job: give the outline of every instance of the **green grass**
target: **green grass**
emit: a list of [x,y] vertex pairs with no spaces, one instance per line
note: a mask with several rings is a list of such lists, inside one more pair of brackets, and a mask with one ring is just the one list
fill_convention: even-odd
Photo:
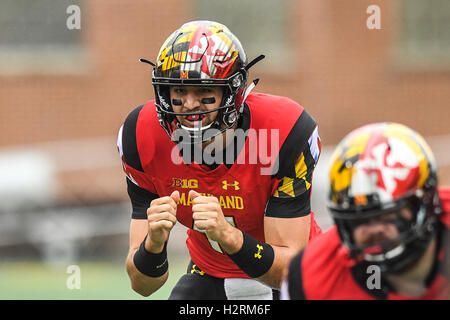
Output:
[[170,267],[169,279],[160,289],[148,298],[142,297],[131,289],[129,279],[125,269],[124,261],[86,261],[75,264],[80,267],[80,289],[69,289],[66,283],[71,274],[65,272],[70,264],[63,264],[52,266],[47,265],[41,262],[31,261],[9,261],[0,263],[0,300],[15,299],[20,300],[24,299],[53,300],[62,299],[66,300],[77,299],[94,299],[105,300],[116,299],[120,300],[137,299],[167,299],[173,286],[182,274],[186,272],[187,262],[185,258],[169,259]]

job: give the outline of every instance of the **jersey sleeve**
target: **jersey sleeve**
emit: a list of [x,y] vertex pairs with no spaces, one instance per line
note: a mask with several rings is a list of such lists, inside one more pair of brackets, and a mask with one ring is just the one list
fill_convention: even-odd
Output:
[[132,219],[147,219],[147,209],[149,208],[151,201],[159,197],[157,194],[148,191],[144,189],[139,187],[134,183],[130,179],[126,178],[127,186],[127,192],[131,201],[132,207]]
[[313,172],[319,158],[321,150],[321,142],[317,126],[315,121],[310,115],[302,115],[294,126],[280,150],[279,161],[280,159],[280,174],[277,178],[281,180],[276,189],[270,198],[267,204],[265,215],[271,217],[289,218],[305,216],[311,213],[310,198]]
[[132,206],[132,219],[147,219],[147,215],[146,211],[149,206],[151,201],[159,197],[153,185],[143,169],[137,146],[136,127],[139,114],[143,106],[139,106],[130,113],[121,127],[118,134],[117,145],[118,150],[122,163],[123,170],[126,176],[127,192],[130,198]]

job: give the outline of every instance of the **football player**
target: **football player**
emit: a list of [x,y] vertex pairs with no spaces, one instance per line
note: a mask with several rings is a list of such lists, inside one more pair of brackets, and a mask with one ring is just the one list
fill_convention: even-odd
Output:
[[118,145],[133,210],[130,228],[130,245],[126,265],[133,289],[146,297],[164,284],[168,276],[167,243],[171,230],[177,221],[188,228],[187,246],[191,260],[186,274],[180,278],[170,295],[170,299],[272,299],[272,289],[279,289],[290,258],[321,230],[315,221],[310,206],[312,174],[319,157],[321,144],[316,121],[297,103],[287,98],[259,93],[249,93],[258,81],[248,82],[248,69],[264,56],[249,62],[239,41],[225,25],[209,21],[195,21],[185,24],[170,35],[160,49],[156,63],[141,59],[153,66],[152,80],[156,99],[134,109],[126,119],[119,132]]
[[418,133],[403,125],[392,123],[375,123],[356,129],[343,139],[332,156],[330,174],[329,209],[336,224],[309,244],[290,263],[289,274],[283,285],[282,298],[299,299],[445,299],[449,295],[448,255],[450,216],[450,188],[438,187],[436,166],[433,154],[426,142]]

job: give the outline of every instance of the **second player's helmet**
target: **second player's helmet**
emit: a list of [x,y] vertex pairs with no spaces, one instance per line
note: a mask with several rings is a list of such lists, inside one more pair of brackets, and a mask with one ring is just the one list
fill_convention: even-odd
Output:
[[[434,157],[428,145],[420,135],[406,126],[393,123],[374,123],[354,130],[340,142],[331,159],[330,178],[329,208],[337,226],[342,243],[349,248],[352,258],[380,266],[382,272],[399,272],[419,258],[423,253],[435,231],[437,218],[440,213],[440,207],[437,189],[437,175]],[[375,239],[379,242],[362,245],[355,243],[353,232],[358,225],[370,223],[375,220],[386,222],[382,217],[389,217],[398,230],[398,235],[393,239]],[[407,219],[400,213],[403,208],[408,208],[413,218]]]
[[[155,91],[156,106],[160,124],[172,140],[176,140],[174,133],[176,129],[183,129],[187,131],[191,138],[198,138],[202,141],[206,141],[234,125],[243,109],[242,107],[247,86],[249,64],[247,64],[247,58],[240,42],[225,25],[210,21],[193,21],[183,25],[169,36],[160,49],[153,72],[152,81]],[[223,98],[219,108],[205,112],[185,113],[175,113],[172,107],[169,90],[170,86],[218,86],[223,87]],[[176,116],[198,115],[218,111],[218,114],[214,121],[206,126],[198,128],[188,128],[183,126],[177,121]],[[217,129],[208,131],[215,134],[207,134],[208,129]]]

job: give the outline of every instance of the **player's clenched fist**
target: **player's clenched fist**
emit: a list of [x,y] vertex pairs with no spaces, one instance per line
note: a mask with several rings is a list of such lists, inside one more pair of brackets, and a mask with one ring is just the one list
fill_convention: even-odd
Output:
[[192,199],[193,203],[192,209],[193,213],[194,226],[199,230],[204,230],[206,233],[209,239],[220,242],[222,241],[232,227],[225,218],[217,198],[213,197],[202,196],[198,193],[192,190],[189,193],[189,197]]
[[158,253],[162,251],[165,243],[168,240],[170,232],[176,222],[176,216],[177,204],[180,198],[179,191],[174,191],[171,195],[155,199],[151,202],[150,206],[147,210],[148,228],[148,234],[145,245],[147,251],[154,253]]

